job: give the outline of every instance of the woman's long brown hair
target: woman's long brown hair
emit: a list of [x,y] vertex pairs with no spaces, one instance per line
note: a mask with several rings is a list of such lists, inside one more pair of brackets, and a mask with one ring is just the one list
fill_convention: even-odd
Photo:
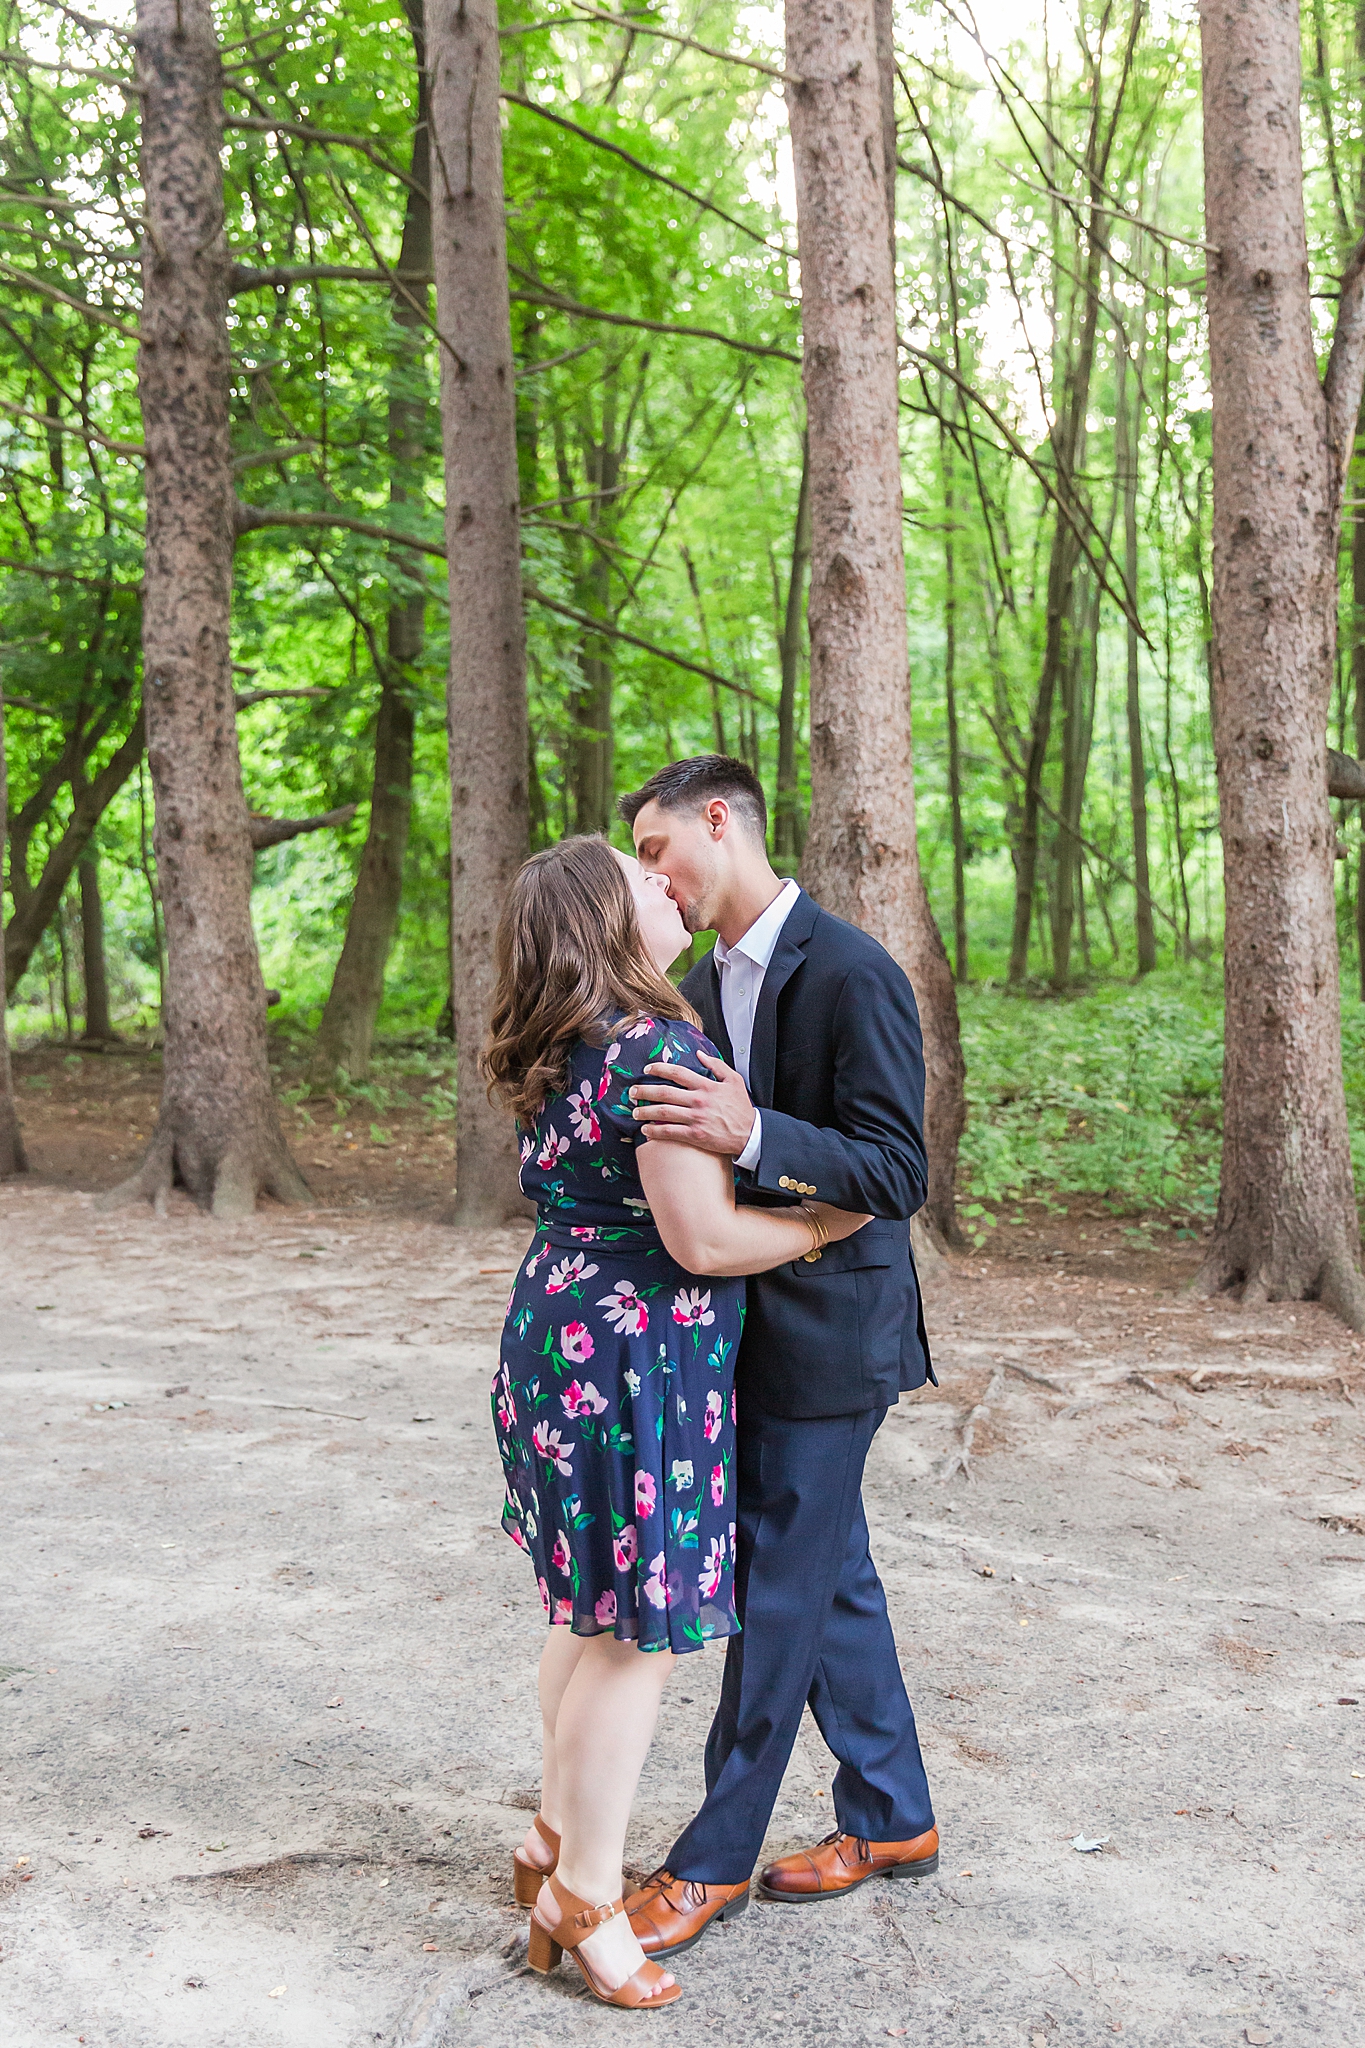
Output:
[[579,836],[561,842],[527,859],[514,879],[499,926],[496,951],[498,973],[488,1041],[479,1063],[490,1090],[524,1124],[533,1123],[547,1097],[563,1085],[573,1044],[581,1038],[605,1044],[614,1023],[640,1014],[698,1022],[696,1012],[651,960],[644,945],[629,881],[618,858],[601,836]]

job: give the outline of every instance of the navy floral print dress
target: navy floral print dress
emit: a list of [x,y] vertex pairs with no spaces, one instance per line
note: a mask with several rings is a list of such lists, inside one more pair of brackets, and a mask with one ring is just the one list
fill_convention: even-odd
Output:
[[562,1090],[547,1099],[533,1129],[521,1129],[521,1188],[538,1206],[539,1224],[510,1296],[492,1402],[507,1491],[502,1526],[532,1558],[548,1619],[583,1636],[609,1631],[646,1649],[692,1650],[739,1630],[734,1610],[734,1365],[744,1317],[744,1281],[691,1276],[671,1258],[653,1224],[635,1165],[639,1134],[628,1092],[650,1062],[676,1062],[705,1073],[696,1053],[715,1051],[701,1032],[686,1022],[639,1017],[604,1026],[601,1044],[576,1043]]

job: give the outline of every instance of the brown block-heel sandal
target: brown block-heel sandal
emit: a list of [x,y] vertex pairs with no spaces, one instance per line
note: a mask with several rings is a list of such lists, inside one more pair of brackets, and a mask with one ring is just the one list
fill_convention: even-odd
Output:
[[578,1953],[579,1945],[600,1926],[623,1910],[623,1899],[596,1907],[568,1891],[553,1874],[546,1882],[562,1914],[553,1935],[533,1913],[529,1929],[528,1962],[532,1969],[544,1974],[556,1967],[565,1951],[573,1956],[590,1990],[603,2003],[628,2009],[655,2009],[671,2004],[681,1996],[681,1987],[675,1983],[662,1990],[654,1991],[667,1973],[656,1963],[648,1960],[623,1984],[611,1992],[600,1985],[586,1959]]
[[533,1864],[524,1858],[519,1849],[514,1852],[514,1888],[516,1903],[524,1907],[534,1906],[543,1882],[554,1869],[558,1859],[560,1847],[560,1835],[548,1826],[541,1814],[537,1813],[532,1824],[552,1853],[554,1860],[546,1870]]

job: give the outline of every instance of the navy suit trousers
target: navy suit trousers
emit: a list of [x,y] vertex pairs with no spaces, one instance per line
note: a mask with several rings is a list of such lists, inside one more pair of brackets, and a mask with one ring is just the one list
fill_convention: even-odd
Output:
[[935,1825],[928,1786],[880,1581],[871,1557],[860,1486],[867,1452],[886,1410],[803,1420],[774,1416],[748,1403],[741,1409],[738,1450],[736,1601],[743,1632],[729,1637],[720,1700],[705,1749],[706,1801],[667,1856],[667,1868],[679,1877],[707,1883],[738,1883],[754,1871],[806,1703],[839,1765],[833,1784],[836,1822],[841,1831],[879,1841],[909,1840]]

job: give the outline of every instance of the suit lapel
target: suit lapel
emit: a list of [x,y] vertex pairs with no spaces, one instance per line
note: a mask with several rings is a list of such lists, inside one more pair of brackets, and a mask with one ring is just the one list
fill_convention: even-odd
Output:
[[807,945],[819,913],[817,905],[803,890],[783,925],[775,950],[766,970],[756,1012],[750,1057],[750,1095],[759,1108],[772,1108],[777,1049],[777,999],[794,972],[803,964]]
[[706,1032],[721,1053],[727,1064],[733,1065],[733,1049],[724,1019],[720,996],[719,970],[713,951],[705,961],[705,978],[698,1005]]

